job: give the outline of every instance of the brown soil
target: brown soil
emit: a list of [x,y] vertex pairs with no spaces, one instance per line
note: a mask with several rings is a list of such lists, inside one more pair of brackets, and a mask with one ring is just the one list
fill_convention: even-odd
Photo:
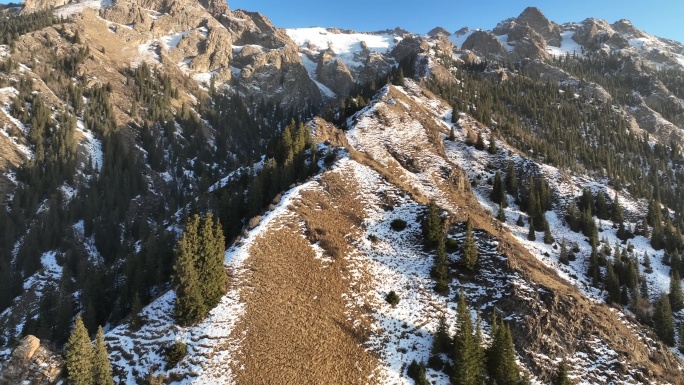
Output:
[[[378,363],[376,358],[363,347],[369,319],[355,326],[350,319],[360,319],[361,310],[348,308],[343,295],[349,292],[348,271],[344,256],[349,246],[345,238],[354,226],[360,224],[360,207],[353,202],[354,188],[334,174],[323,178],[322,184],[327,185],[328,191],[302,191],[302,198],[295,203],[297,216],[282,218],[254,243],[246,266],[248,271],[242,297],[248,305],[245,316],[234,332],[238,335],[245,333],[240,367],[235,370],[238,384],[368,384]],[[311,246],[311,242],[318,242],[332,262],[315,259],[315,253]],[[347,204],[336,209],[331,206],[341,205],[344,200]]]

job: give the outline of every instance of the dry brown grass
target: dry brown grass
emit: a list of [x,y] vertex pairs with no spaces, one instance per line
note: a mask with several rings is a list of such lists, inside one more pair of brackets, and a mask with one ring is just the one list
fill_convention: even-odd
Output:
[[[378,363],[375,357],[364,349],[365,330],[363,326],[355,326],[348,319],[347,307],[343,295],[349,291],[348,270],[344,256],[350,246],[346,238],[353,227],[360,224],[360,206],[353,203],[353,190],[336,175],[323,177],[327,191],[302,191],[302,197],[292,205],[298,216],[282,218],[252,245],[244,284],[253,289],[243,290],[243,299],[248,305],[243,320],[234,333],[246,333],[239,365],[242,369],[236,368],[238,384],[366,384]],[[316,257],[310,242],[318,242],[332,262],[324,262]],[[305,221],[304,237],[300,222]]]

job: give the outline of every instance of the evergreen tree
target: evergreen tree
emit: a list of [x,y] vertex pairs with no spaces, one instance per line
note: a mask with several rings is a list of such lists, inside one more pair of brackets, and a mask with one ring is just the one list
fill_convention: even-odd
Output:
[[529,227],[527,239],[531,241],[536,241],[536,237],[535,230],[532,217],[530,217],[529,220]]
[[491,137],[490,137],[488,149],[487,148],[488,153],[494,155],[498,150],[497,146],[496,145],[496,141]]
[[669,299],[672,311],[676,312],[684,308],[684,295],[681,288],[681,281],[679,273],[677,270],[672,269],[670,275],[670,286]]
[[472,222],[470,218],[466,222],[466,229],[464,243],[462,247],[462,261],[465,268],[472,272],[474,271],[477,265],[478,261],[479,255],[473,232],[473,226]]
[[435,291],[440,294],[444,295],[448,295],[449,291],[448,281],[449,277],[449,268],[446,254],[445,237],[441,236],[438,241],[436,253],[433,268],[431,272],[432,277],[436,280]]
[[599,191],[596,196],[596,214],[598,218],[605,220],[610,218],[608,214],[608,207],[607,207],[605,194],[603,191]]
[[571,385],[572,383],[569,378],[569,371],[567,362],[564,358],[559,365],[554,376],[553,380],[552,385]]
[[202,294],[207,309],[212,309],[216,307],[227,290],[227,275],[224,267],[225,253],[225,240],[220,223],[214,219],[213,215],[209,212],[202,220],[199,237],[200,241],[197,271],[201,280]]
[[519,369],[516,362],[514,349],[511,332],[507,325],[494,313],[492,324],[492,343],[487,352],[487,365],[490,378],[498,384],[517,384],[520,380]]
[[616,191],[613,203],[611,219],[615,224],[622,224],[624,221],[624,217],[623,210],[619,202],[619,198]]
[[454,338],[454,353],[453,357],[454,363],[454,369],[452,377],[452,383],[459,385],[480,385],[482,376],[481,367],[481,361],[479,363],[476,343],[476,339],[473,333],[473,328],[470,310],[467,305],[465,293],[461,289],[457,311],[457,333]]
[[500,205],[499,204],[498,215],[497,213],[497,218],[500,222],[505,223],[506,221],[506,217],[505,212],[502,206]]
[[480,131],[477,135],[476,143],[475,144],[475,148],[478,150],[484,150],[485,148],[485,146],[483,136],[481,132]]
[[175,249],[176,261],[174,267],[175,274],[174,279],[174,287],[176,292],[176,296],[174,312],[176,320],[182,325],[192,325],[197,323],[205,316],[208,311],[201,293],[203,292],[199,274],[196,267],[199,254],[199,247],[200,242],[198,230],[200,220],[198,215],[194,215],[188,222],[182,236]]
[[559,263],[566,265],[570,264],[569,263],[569,260],[567,246],[566,241],[564,238],[561,243],[559,257]]
[[422,222],[422,230],[424,241],[427,247],[435,247],[442,236],[443,238],[442,221],[439,208],[434,201],[430,201],[425,215]]
[[612,264],[608,262],[607,266],[606,277],[606,288],[608,295],[606,301],[609,303],[617,303],[621,302],[621,298],[620,285],[619,279]]
[[517,222],[516,220],[516,225],[520,227],[522,227],[526,224],[524,224],[524,220],[522,215],[521,213],[518,217]]
[[680,352],[680,353],[684,354],[684,323],[679,325],[679,344],[678,349]]
[[493,202],[498,204],[504,207],[504,208],[508,206],[507,203],[505,187],[499,171],[497,171],[495,175],[493,185],[493,189],[491,194],[491,198]]
[[447,322],[446,316],[442,315],[439,320],[438,326],[434,336],[431,351],[431,355],[437,355],[441,353],[448,354],[451,352],[452,347],[452,343]]
[[507,167],[505,183],[506,190],[508,194],[510,194],[517,199],[518,193],[518,186],[517,181],[516,174],[513,162],[509,162]]
[[544,221],[543,225],[544,229],[544,236],[543,240],[545,244],[551,244],[555,241],[551,233],[550,228],[545,216],[544,217]]
[[112,370],[104,338],[104,334],[102,328],[98,327],[95,343],[93,361],[93,385],[115,385],[112,376]]
[[675,337],[674,324],[671,305],[668,297],[666,294],[662,294],[655,306],[653,317],[655,331],[659,338],[668,346],[674,346],[675,342]]
[[76,320],[71,334],[67,342],[65,356],[65,363],[67,370],[67,378],[70,385],[93,385],[93,358],[94,354],[87,330],[80,316]]

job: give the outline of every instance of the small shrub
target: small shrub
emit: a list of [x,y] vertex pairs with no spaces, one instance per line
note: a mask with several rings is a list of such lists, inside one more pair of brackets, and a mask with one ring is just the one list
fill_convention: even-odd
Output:
[[444,366],[444,362],[439,355],[435,354],[434,354],[429,357],[427,364],[428,367],[432,369],[437,371],[441,371]]
[[368,237],[368,238],[372,243],[376,243],[378,240],[377,236],[373,234],[369,234]]
[[385,298],[387,302],[388,303],[394,307],[400,302],[400,298],[396,292],[394,291],[390,291]]
[[178,363],[184,358],[187,353],[187,347],[185,343],[179,342],[174,344],[167,349],[166,354],[164,359],[166,363],[166,370],[169,370],[177,366]]
[[248,228],[251,230],[258,226],[261,220],[261,216],[258,215],[251,218],[248,223]]
[[452,252],[456,251],[458,248],[458,243],[455,239],[449,238],[447,237],[445,245],[447,251]]
[[396,219],[391,222],[391,228],[395,231],[403,231],[407,226],[407,222],[402,219]]

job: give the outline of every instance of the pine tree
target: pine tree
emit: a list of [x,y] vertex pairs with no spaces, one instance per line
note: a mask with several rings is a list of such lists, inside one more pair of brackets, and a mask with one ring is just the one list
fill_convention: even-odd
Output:
[[466,222],[466,229],[464,243],[462,247],[462,260],[464,267],[468,270],[472,272],[474,271],[477,265],[479,256],[473,232],[473,225],[470,217]]
[[493,185],[493,189],[490,197],[491,197],[492,201],[504,207],[504,208],[508,206],[507,203],[505,187],[499,171],[497,171],[495,175]]
[[507,325],[494,313],[492,324],[492,343],[487,352],[487,365],[490,378],[498,384],[517,384],[520,380],[519,368],[517,366],[511,332]]
[[442,315],[439,320],[438,326],[434,336],[431,351],[431,355],[437,355],[441,353],[448,354],[451,352],[451,348],[452,344],[451,338],[449,334],[449,328],[447,322],[446,316]]
[[505,185],[507,193],[510,194],[517,199],[518,193],[518,187],[517,183],[516,174],[513,162],[509,162],[507,168],[505,181]]
[[522,227],[525,225],[524,220],[522,214],[520,214],[517,219],[516,224],[517,226]]
[[612,220],[614,224],[622,224],[624,221],[624,217],[623,210],[619,202],[619,198],[616,191],[613,203],[611,219]]
[[95,343],[93,361],[93,385],[115,385],[112,376],[112,370],[107,350],[104,339],[104,334],[102,328],[98,327]]
[[596,196],[596,213],[597,217],[604,220],[609,219],[608,211],[608,207],[607,207],[605,194],[603,191],[599,191]]
[[143,322],[140,316],[140,312],[142,311],[142,303],[139,294],[136,292],[133,299],[131,307],[131,311],[129,320],[129,324],[133,330],[139,330]]
[[444,295],[448,295],[450,289],[448,285],[449,271],[448,263],[446,254],[445,237],[441,236],[438,241],[436,253],[433,268],[431,272],[432,277],[436,280],[435,291],[439,294]]
[[175,249],[176,261],[174,267],[175,274],[174,281],[174,288],[176,292],[176,296],[174,312],[176,320],[182,325],[192,325],[197,323],[205,316],[208,311],[202,296],[202,290],[199,273],[196,266],[199,253],[199,244],[200,242],[198,230],[200,220],[198,215],[194,215],[188,222],[182,236]]
[[569,371],[567,362],[564,358],[559,365],[556,371],[555,375],[553,379],[552,385],[571,385],[572,383],[569,378]]
[[475,148],[478,150],[484,150],[485,148],[485,146],[483,136],[481,132],[480,131],[477,135],[476,143],[475,144]]
[[620,283],[618,277],[612,264],[608,262],[607,266],[606,277],[606,288],[608,295],[606,302],[611,303],[619,303],[621,300]]
[[684,308],[684,295],[681,288],[681,281],[679,273],[677,270],[672,269],[670,275],[670,286],[669,299],[672,311],[676,312]]
[[527,239],[531,241],[536,241],[536,237],[535,230],[532,217],[530,217],[529,220],[529,227]]
[[544,230],[544,236],[543,240],[545,244],[551,244],[555,241],[551,233],[550,228],[545,216],[544,215],[544,220],[543,224]]
[[93,358],[94,354],[87,330],[80,316],[78,316],[75,322],[74,327],[66,345],[65,362],[67,370],[67,377],[70,385],[93,385]]
[[198,266],[197,270],[201,280],[202,294],[207,309],[212,309],[216,307],[227,290],[227,277],[224,266],[225,254],[225,239],[219,222],[214,220],[213,214],[209,213],[202,220],[199,237],[201,243],[199,247]]
[[456,139],[454,127],[451,127],[449,136],[449,140],[451,141],[455,141]]
[[422,231],[425,244],[429,247],[436,246],[441,236],[443,238],[442,221],[439,208],[434,201],[430,201],[425,215],[422,222]]
[[679,325],[679,344],[678,349],[680,352],[680,353],[684,354],[684,323],[683,323]]
[[466,296],[462,289],[459,299],[457,310],[457,327],[458,331],[454,338],[454,353],[453,357],[454,363],[454,369],[452,377],[452,382],[458,385],[480,385],[480,380],[482,375],[478,358],[476,343],[476,339],[473,333],[473,326],[469,308],[466,303]]
[[653,319],[655,331],[659,338],[668,346],[674,346],[675,342],[674,322],[673,319],[672,310],[668,296],[666,294],[662,294],[655,306],[655,310],[653,315]]
[[506,221],[506,217],[505,212],[502,206],[500,205],[499,204],[498,215],[497,213],[497,218],[500,222],[505,223]]
[[490,137],[488,149],[488,153],[494,155],[498,150],[498,149],[496,145],[496,141],[491,137]]

